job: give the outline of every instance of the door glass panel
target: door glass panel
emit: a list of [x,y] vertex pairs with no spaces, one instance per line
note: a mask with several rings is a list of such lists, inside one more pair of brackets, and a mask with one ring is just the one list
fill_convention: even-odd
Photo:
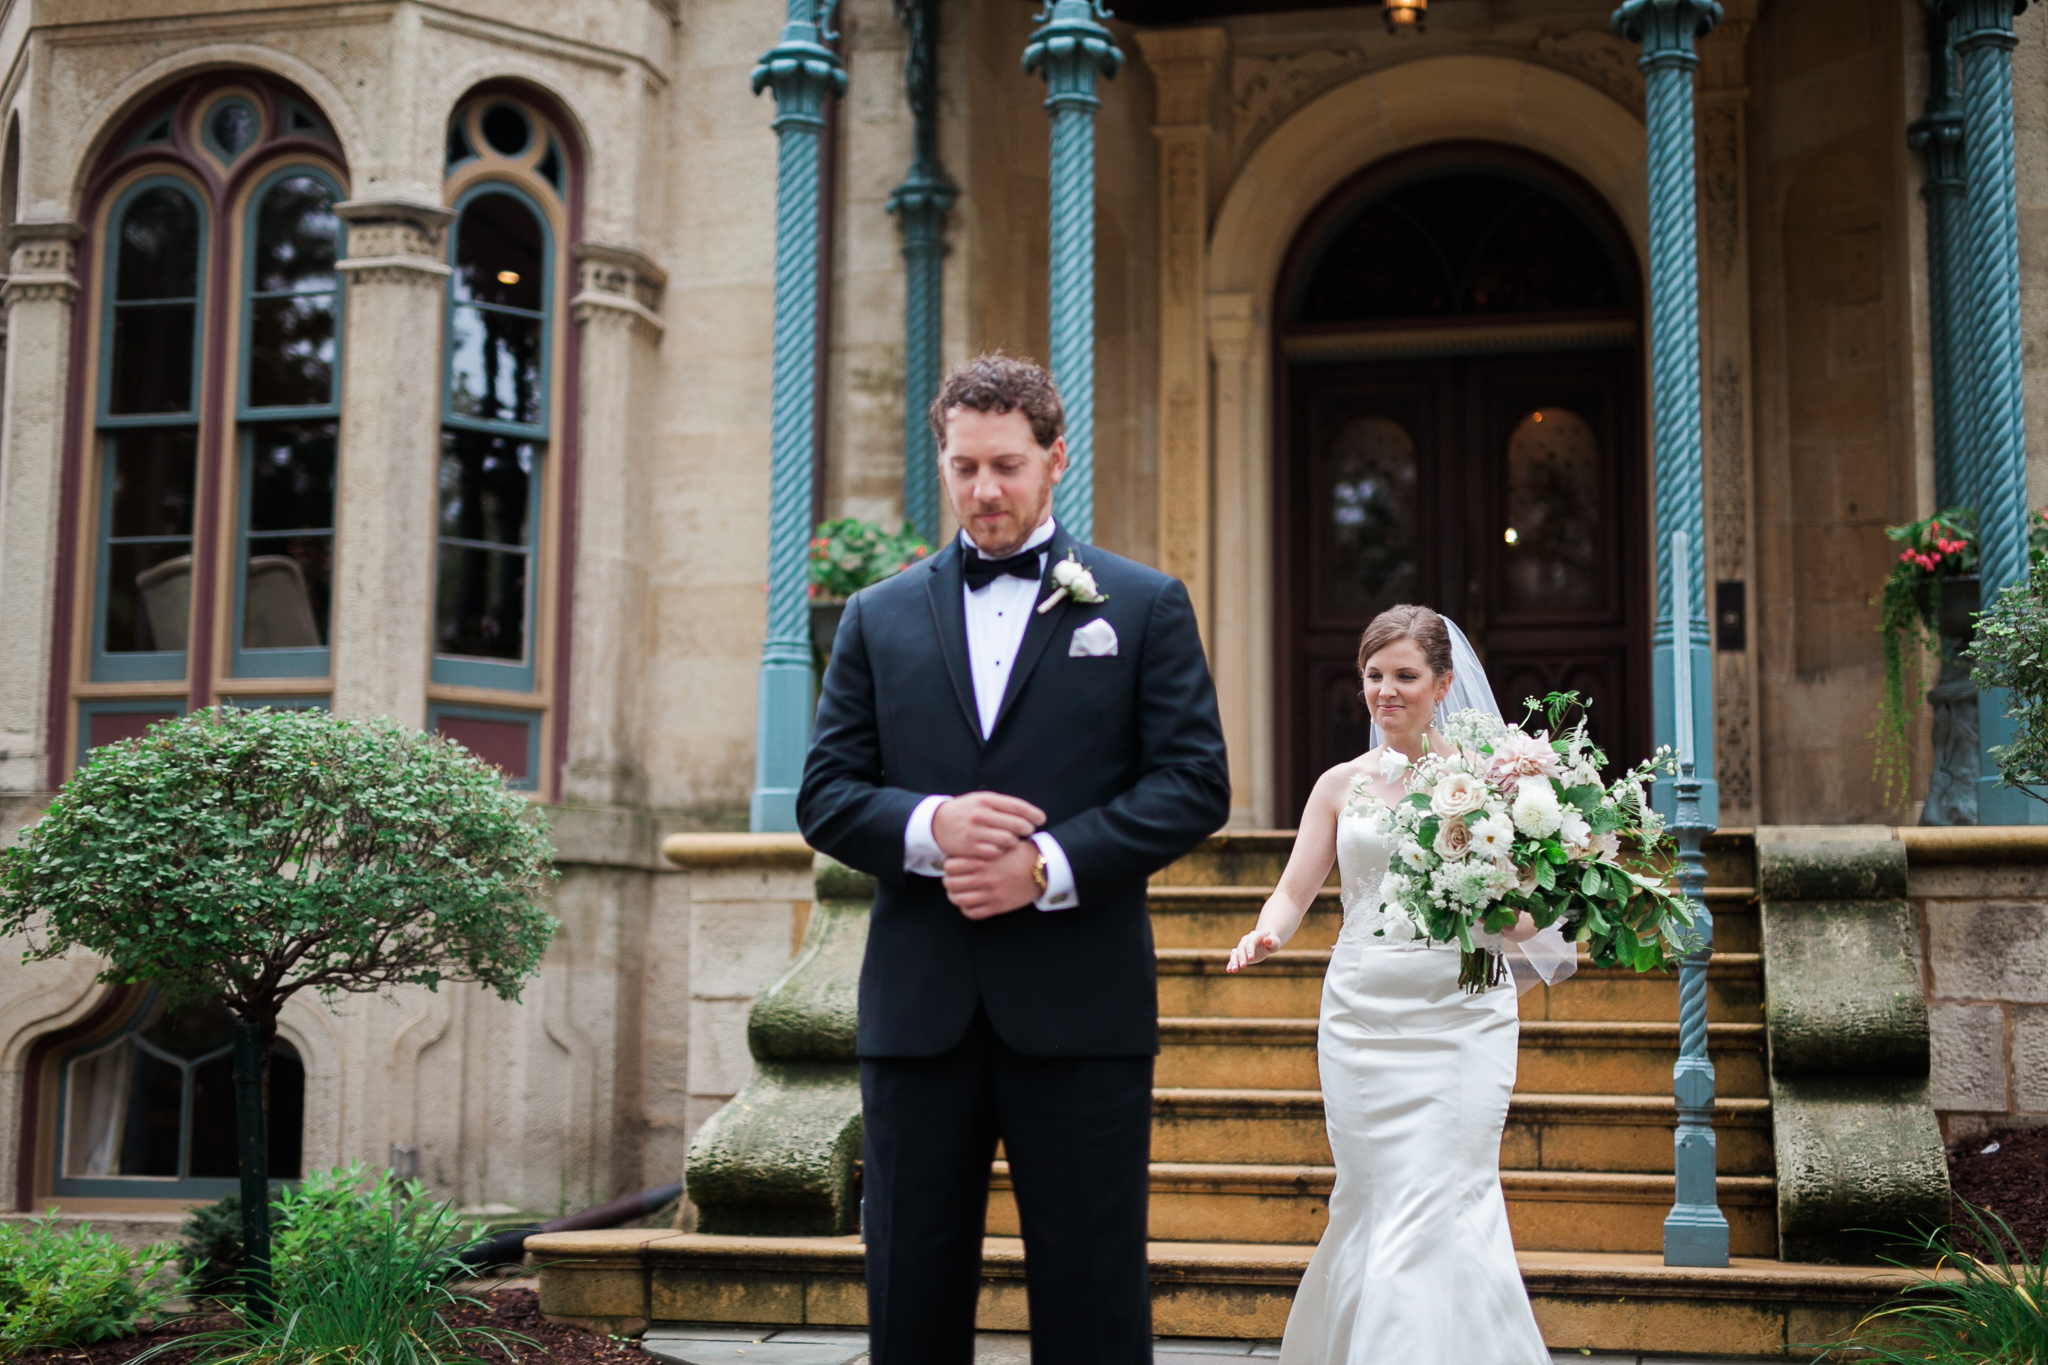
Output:
[[1508,442],[1503,553],[1505,611],[1514,612],[1598,611],[1608,604],[1608,585],[1599,571],[1605,537],[1599,492],[1600,456],[1597,439],[1588,423],[1567,408],[1549,407],[1530,412],[1516,426]]
[[1340,429],[1328,449],[1319,491],[1329,542],[1323,606],[1328,615],[1367,618],[1386,607],[1417,598],[1417,451],[1409,431],[1399,423],[1379,415],[1354,418]]

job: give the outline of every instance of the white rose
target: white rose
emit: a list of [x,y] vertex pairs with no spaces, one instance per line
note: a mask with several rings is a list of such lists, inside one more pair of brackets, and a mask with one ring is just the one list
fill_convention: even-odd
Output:
[[1567,808],[1562,813],[1558,834],[1564,843],[1573,848],[1582,848],[1586,846],[1591,837],[1591,828],[1589,823],[1581,812],[1574,808]]
[[1052,578],[1056,585],[1067,590],[1070,596],[1081,597],[1094,597],[1097,593],[1097,587],[1091,573],[1077,561],[1069,559],[1056,562],[1052,567]]
[[1473,850],[1480,855],[1497,858],[1505,857],[1511,849],[1514,833],[1512,821],[1504,814],[1490,814],[1470,825]]
[[1397,854],[1398,858],[1413,871],[1420,872],[1426,870],[1428,863],[1428,856],[1419,844],[1411,839],[1403,844]]
[[1412,941],[1417,935],[1417,929],[1411,916],[1404,911],[1398,911],[1390,916],[1383,927],[1383,936],[1390,940],[1402,942]]
[[1547,777],[1533,776],[1518,780],[1509,812],[1517,829],[1533,838],[1545,838],[1557,832],[1562,820],[1562,811],[1554,788]]
[[1431,807],[1438,815],[1448,818],[1462,817],[1474,814],[1483,809],[1488,795],[1485,785],[1479,778],[1466,773],[1452,772],[1437,783],[1431,795]]
[[1441,823],[1433,845],[1434,851],[1445,860],[1454,860],[1462,858],[1471,850],[1473,841],[1470,829],[1462,819],[1450,818]]
[[1620,851],[1620,840],[1617,834],[1609,832],[1592,836],[1590,846],[1596,858],[1602,861],[1613,861],[1618,858]]
[[1396,750],[1389,748],[1382,753],[1379,760],[1379,769],[1382,782],[1391,784],[1401,778],[1411,765],[1408,758]]
[[1388,871],[1383,877],[1381,888],[1381,900],[1384,905],[1397,905],[1408,891],[1408,879],[1398,872]]

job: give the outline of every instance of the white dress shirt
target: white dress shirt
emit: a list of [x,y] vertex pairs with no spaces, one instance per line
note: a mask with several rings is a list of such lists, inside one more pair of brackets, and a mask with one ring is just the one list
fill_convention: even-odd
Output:
[[[978,717],[983,739],[990,737],[1024,636],[1035,607],[1048,546],[1056,531],[1050,518],[1033,532],[1016,553],[1039,549],[1038,577],[1033,580],[1002,574],[978,590],[963,589],[967,643]],[[945,856],[931,833],[934,814],[952,795],[931,795],[923,799],[910,815],[905,832],[905,871],[921,875],[942,876]],[[1042,830],[1031,837],[1046,860],[1046,891],[1034,904],[1041,910],[1061,910],[1078,904],[1071,866],[1058,841]],[[962,554],[980,557],[981,553],[963,530],[960,537]]]

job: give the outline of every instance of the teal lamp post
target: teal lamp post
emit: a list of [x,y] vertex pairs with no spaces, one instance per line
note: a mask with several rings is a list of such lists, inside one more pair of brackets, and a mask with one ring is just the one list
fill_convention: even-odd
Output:
[[925,416],[940,381],[945,220],[959,193],[941,163],[937,145],[937,78],[938,0],[895,0],[896,16],[909,32],[904,81],[914,121],[914,158],[905,179],[891,194],[887,207],[902,224],[906,282],[905,313],[904,516],[927,541],[937,543],[939,528],[939,491],[936,467],[936,442]]
[[824,44],[833,0],[788,0],[788,17],[779,42],[751,73],[753,90],[773,89],[777,107],[778,160],[773,348],[767,628],[757,692],[756,778],[750,808],[750,829],[759,832],[796,831],[795,803],[813,716],[808,601],[808,547],[812,532],[812,465],[815,439],[813,403],[817,342],[820,145],[825,99],[844,92],[847,78],[836,54]]
[[[1971,422],[1965,434],[1973,454],[1983,602],[1988,606],[1999,590],[2023,578],[2027,564],[2027,503],[2012,57],[2016,41],[2013,22],[2026,0],[1947,0],[1943,7],[1958,60],[1963,108],[1962,140],[1967,188],[1968,277],[1974,282],[1969,309],[1970,344],[1965,354],[1972,382]],[[1980,741],[1986,751],[1978,786],[1978,822],[1985,825],[2038,823],[2048,810],[2019,790],[1997,786],[1997,769],[1987,750],[2012,741],[2014,729],[2004,689],[1986,688],[1979,696]]]
[[1114,77],[1124,59],[1109,30],[1098,21],[1109,16],[1099,0],[1051,0],[1023,55],[1024,69],[1041,75],[1049,88],[1046,104],[1051,116],[1049,266],[1049,363],[1066,411],[1068,472],[1056,491],[1054,511],[1067,533],[1084,542],[1093,539],[1095,161],[1094,117],[1101,104],[1096,94],[1097,76]]
[[1673,748],[1681,763],[1676,781],[1657,783],[1657,805],[1670,817],[1679,848],[1679,879],[1696,917],[1696,941],[1680,969],[1680,1056],[1674,1069],[1676,1201],[1665,1222],[1665,1262],[1676,1266],[1726,1266],[1729,1228],[1717,1205],[1713,1067],[1707,1050],[1706,973],[1712,950],[1712,920],[1704,901],[1703,837],[1718,824],[1717,786],[1713,778],[1711,661],[1699,553],[1703,545],[1699,315],[1693,73],[1699,61],[1693,45],[1723,17],[1715,0],[1628,0],[1612,16],[1616,27],[1643,47],[1639,64],[1646,77],[1650,315],[1658,614],[1653,631],[1654,727],[1657,743]]

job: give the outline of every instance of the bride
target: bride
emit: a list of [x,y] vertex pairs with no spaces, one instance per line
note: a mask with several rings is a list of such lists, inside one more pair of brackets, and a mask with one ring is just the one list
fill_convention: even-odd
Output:
[[[1474,706],[1498,713],[1477,660],[1456,627],[1427,607],[1402,605],[1381,613],[1364,633],[1359,652],[1364,694],[1381,746],[1322,775],[1313,789],[1285,872],[1254,927],[1230,954],[1229,972],[1254,965],[1286,944],[1337,860],[1345,917],[1325,980],[1318,1038],[1320,1080],[1336,1173],[1328,1225],[1294,1300],[1280,1357],[1282,1365],[1550,1365],[1521,1279],[1499,1179],[1499,1148],[1516,1071],[1519,1025],[1515,991],[1504,986],[1470,995],[1459,985],[1459,946],[1374,936],[1387,920],[1379,890],[1393,851],[1373,820],[1347,809],[1361,776],[1375,799],[1390,804],[1404,797],[1397,770],[1380,758],[1449,751],[1432,718]],[[1502,936],[1518,946],[1536,933],[1527,913]]]

